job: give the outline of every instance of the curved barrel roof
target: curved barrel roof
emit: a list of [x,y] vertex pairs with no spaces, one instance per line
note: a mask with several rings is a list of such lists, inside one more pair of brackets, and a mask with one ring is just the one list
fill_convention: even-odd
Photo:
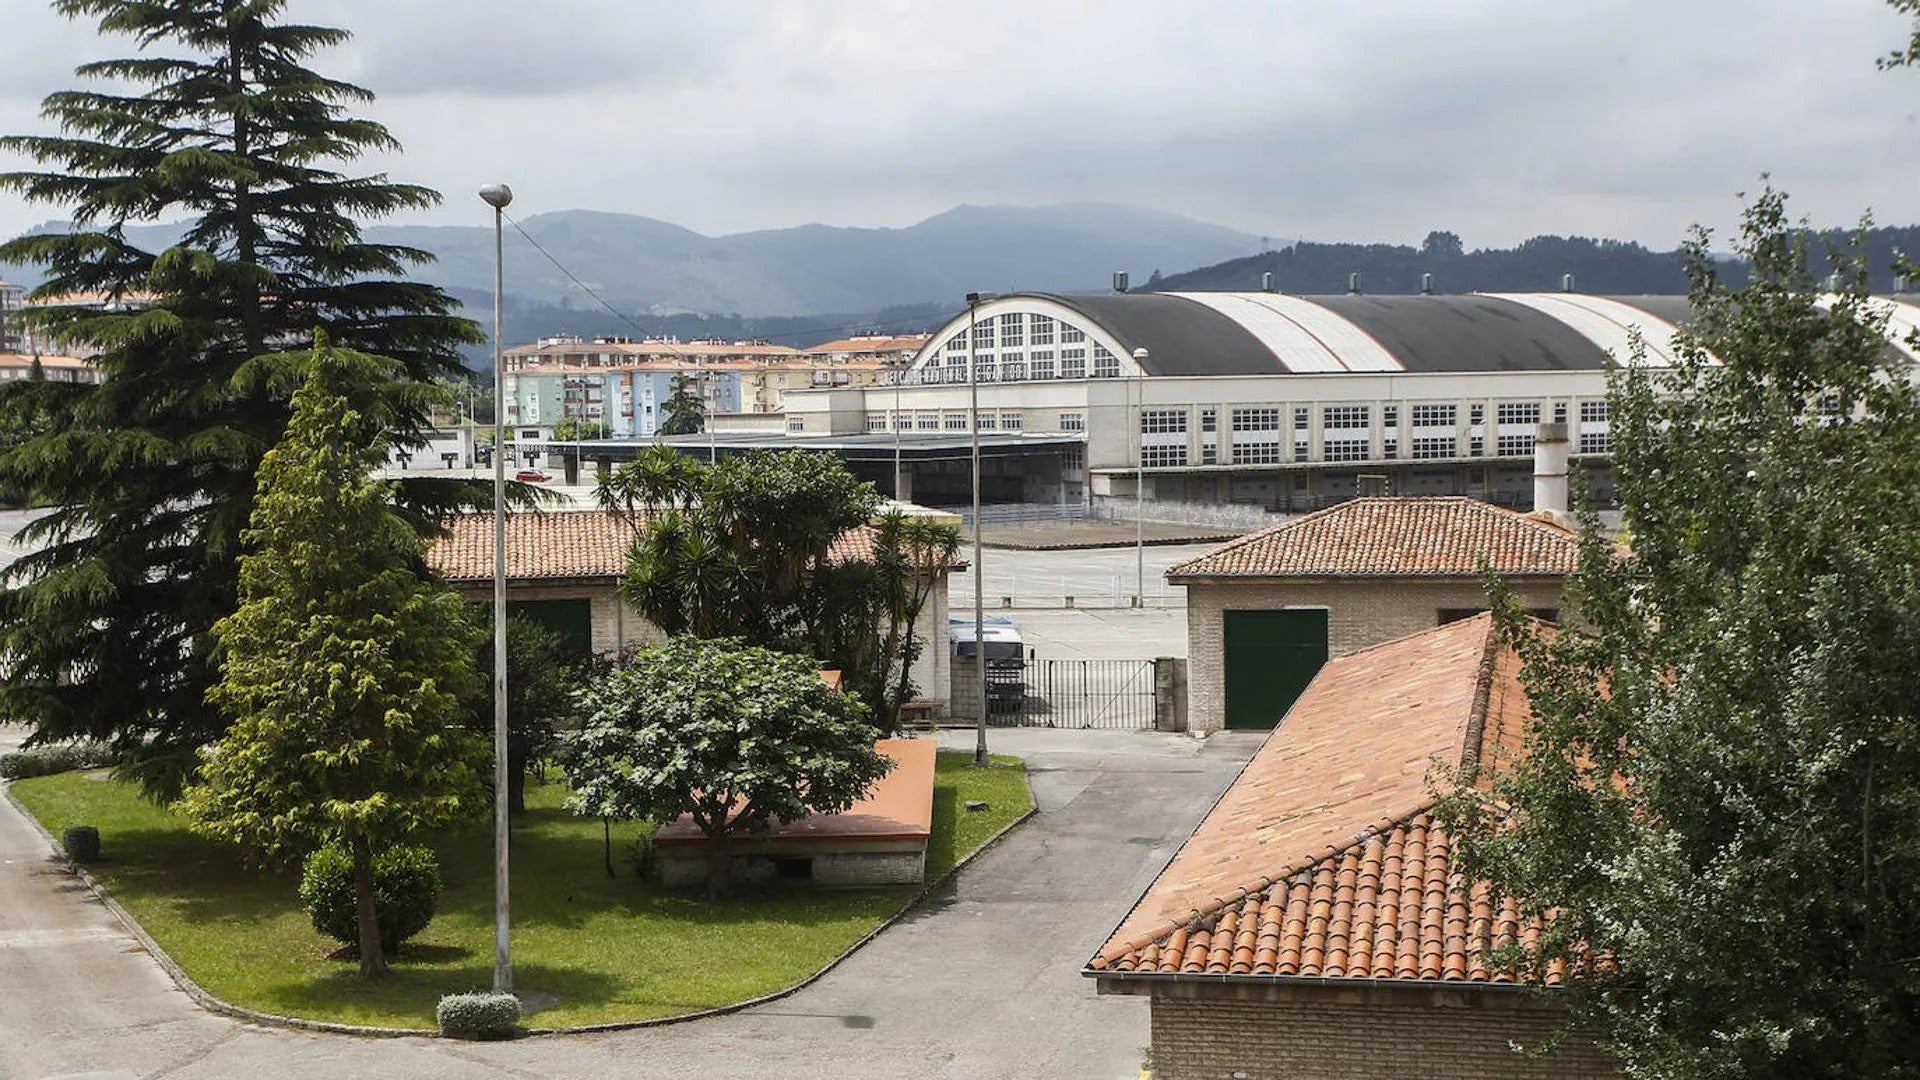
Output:
[[[1087,328],[1100,330],[1127,354],[1146,348],[1145,373],[1157,376],[1200,376],[1388,372],[1476,372],[1598,370],[1628,362],[1636,332],[1644,343],[1647,363],[1664,366],[1674,362],[1672,337],[1688,315],[1688,299],[1676,296],[1606,297],[1576,293],[1296,296],[1276,293],[1183,292],[1074,295],[1023,293],[1001,295],[979,311],[982,317],[1019,311],[1023,302],[1057,314],[1063,308],[1082,317]],[[1890,308],[1890,339],[1920,327],[1920,305],[1896,298],[1879,300]],[[966,327],[964,314],[934,339],[940,343]],[[930,343],[920,356],[923,363],[938,346]]]

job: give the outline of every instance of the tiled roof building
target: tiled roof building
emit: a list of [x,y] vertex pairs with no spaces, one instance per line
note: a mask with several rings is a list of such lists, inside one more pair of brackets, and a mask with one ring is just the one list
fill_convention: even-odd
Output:
[[[1516,973],[1488,962],[1495,949],[1536,939],[1542,925],[1458,870],[1450,837],[1434,817],[1430,777],[1472,762],[1491,767],[1518,750],[1531,715],[1514,654],[1499,647],[1486,614],[1381,644],[1330,662],[1085,969],[1105,993],[1140,993],[1152,996],[1155,1075],[1166,1080],[1205,1076],[1454,1076],[1505,1077],[1618,1075],[1611,1061],[1577,1038],[1546,1060],[1512,1053],[1509,1044],[1537,1041],[1561,1019],[1555,1004],[1525,991],[1559,985],[1558,968]],[[1366,1054],[1354,1056],[1342,1041],[1370,1030]]]
[[1464,497],[1399,496],[1356,499],[1238,539],[1168,569],[1166,578],[1177,583],[1196,578],[1241,577],[1363,577],[1428,575],[1479,576],[1485,568],[1504,576],[1565,576],[1577,567],[1578,537],[1548,517],[1523,514]]
[[1246,536],[1169,568],[1166,580],[1187,589],[1190,679],[1189,724],[1193,730],[1272,726],[1303,689],[1320,662],[1471,614],[1486,607],[1485,572],[1503,578],[1536,616],[1558,621],[1564,580],[1578,567],[1579,537],[1547,514],[1524,514],[1465,497],[1395,496],[1358,498]]

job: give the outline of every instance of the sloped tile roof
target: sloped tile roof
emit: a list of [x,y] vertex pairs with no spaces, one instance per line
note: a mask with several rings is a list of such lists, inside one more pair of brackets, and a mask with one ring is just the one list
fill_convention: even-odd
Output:
[[[576,578],[617,578],[625,575],[629,547],[636,531],[623,517],[594,510],[509,514],[506,523],[507,576],[511,580]],[[492,578],[495,534],[491,514],[457,515],[428,550],[428,564],[449,582]]]
[[[629,549],[637,531],[623,517],[593,509],[511,514],[507,520],[507,575],[510,580],[601,578],[618,579],[626,574]],[[491,514],[457,515],[428,549],[427,563],[448,582],[490,580],[493,573],[493,524]],[[874,528],[862,525],[835,538],[828,551],[828,560],[835,564],[866,561],[873,557]],[[966,564],[956,557],[949,569],[961,569]]]
[[[1427,777],[1435,765],[1496,764],[1517,749],[1530,714],[1514,654],[1497,646],[1490,616],[1482,614],[1329,661],[1252,760],[1088,965],[1088,974],[1160,973],[1495,982],[1515,982],[1507,971],[1489,971],[1483,958],[1493,947],[1538,938],[1540,923],[1521,919],[1516,904],[1464,879],[1453,862],[1451,840],[1434,821]],[[1559,970],[1543,971],[1538,982],[1557,985]]]
[[1485,569],[1507,576],[1568,575],[1577,568],[1578,535],[1539,516],[1518,513],[1465,497],[1390,496],[1355,499],[1238,539],[1166,570],[1168,581],[1223,577],[1478,576]]

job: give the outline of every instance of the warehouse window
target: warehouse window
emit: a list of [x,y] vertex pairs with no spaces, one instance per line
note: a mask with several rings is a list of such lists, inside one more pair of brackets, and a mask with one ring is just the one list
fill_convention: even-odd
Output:
[[1023,315],[1018,313],[1001,315],[999,321],[1001,343],[1002,347],[1012,347],[1021,346],[1024,340],[1023,327]]
[[1032,352],[1029,357],[1029,373],[1031,378],[1035,380],[1047,380],[1055,378],[1055,370],[1054,353],[1049,350]]
[[1083,413],[1075,412],[1059,413],[1058,424],[1061,431],[1083,431],[1085,427]]
[[1150,467],[1172,467],[1185,466],[1187,462],[1187,446],[1183,444],[1172,444],[1168,445],[1148,445],[1142,448],[1142,465]]
[[1117,358],[1106,348],[1096,343],[1093,347],[1093,373],[1095,378],[1108,378],[1117,377],[1120,373]]
[[1071,324],[1061,322],[1059,339],[1062,344],[1084,342],[1086,338],[1085,331]]
[[1604,432],[1583,432],[1580,437],[1580,454],[1599,454],[1610,453],[1612,449],[1610,433]]
[[1188,414],[1186,410],[1143,410],[1140,417],[1140,430],[1144,433],[1185,433],[1188,429]]
[[1281,462],[1281,444],[1277,442],[1260,442],[1258,443],[1235,443],[1233,447],[1233,459],[1236,464],[1272,464]]
[[958,431],[967,431],[967,416],[963,413],[950,413],[944,415],[942,419],[943,430]]
[[1086,350],[1082,348],[1063,348],[1060,352],[1060,377],[1068,379],[1080,379],[1086,377]]
[[1538,403],[1507,402],[1497,405],[1497,421],[1503,425],[1525,425],[1536,424],[1540,421],[1541,409]]
[[1331,462],[1364,461],[1369,457],[1369,443],[1365,440],[1341,440],[1325,440],[1323,447],[1323,460]]
[[1022,430],[1024,425],[1023,415],[1019,413],[1003,413],[1000,418],[1002,430]]
[[1455,456],[1457,448],[1455,438],[1414,438],[1412,442],[1412,458],[1417,459],[1440,459]]
[[1232,426],[1235,431],[1276,431],[1280,429],[1280,408],[1236,408],[1231,411]]
[[1535,439],[1531,433],[1521,435],[1500,435],[1497,440],[1497,450],[1498,456],[1524,456],[1533,453]]
[[1609,419],[1609,404],[1605,399],[1599,400],[1586,400],[1581,402],[1579,414],[1581,423],[1606,423]]
[[940,426],[940,417],[936,414],[927,413],[918,415],[915,422],[916,430],[938,430]]
[[1411,416],[1413,425],[1417,427],[1451,427],[1457,424],[1458,406],[1450,405],[1412,405]]
[[1029,341],[1031,345],[1051,345],[1054,341],[1054,333],[1055,321],[1050,317],[1042,315],[1030,315],[1028,325]]
[[1337,429],[1366,429],[1370,423],[1370,407],[1362,405],[1356,406],[1329,406],[1322,409],[1322,428]]

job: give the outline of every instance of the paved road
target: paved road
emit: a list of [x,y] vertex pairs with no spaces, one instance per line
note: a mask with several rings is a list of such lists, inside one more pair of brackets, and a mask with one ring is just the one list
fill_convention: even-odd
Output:
[[[1204,741],[1150,733],[996,730],[993,748],[1026,756],[1042,813],[958,877],[954,885],[812,987],[767,1006],[712,1020],[624,1033],[473,1044],[424,1039],[368,1040],[294,1032],[235,1022],[198,1010],[90,898],[54,865],[41,838],[8,806],[0,805],[0,1078],[169,1078],[352,1078],[639,1077],[715,1080],[819,1077],[852,1080],[1132,1077],[1149,1037],[1143,998],[1099,998],[1076,972],[1257,746],[1257,734],[1225,733]],[[972,732],[948,732],[942,741],[971,747]],[[20,732],[0,727],[1,747]]]
[[[1133,547],[1035,551],[1008,549],[987,549],[982,552],[984,601],[989,608],[999,608],[1003,597],[1012,597],[1015,607],[1062,607],[1066,595],[1073,595],[1076,607],[1129,607],[1138,582],[1138,562]],[[1154,546],[1143,549],[1147,604],[1184,606],[1184,588],[1167,585],[1162,575],[1168,566],[1213,549],[1217,543]],[[950,594],[955,612],[971,607],[973,592],[972,573],[970,569],[950,576]],[[963,554],[971,560],[971,546],[963,544]]]

